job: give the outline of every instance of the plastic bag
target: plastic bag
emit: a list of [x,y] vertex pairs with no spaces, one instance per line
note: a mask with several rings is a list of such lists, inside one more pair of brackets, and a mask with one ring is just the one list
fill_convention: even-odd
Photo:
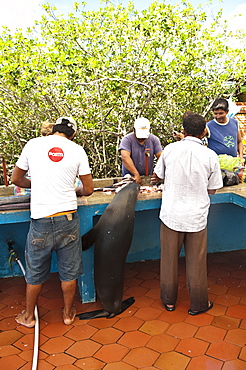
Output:
[[238,175],[232,171],[229,171],[225,169],[221,169],[222,176],[223,182],[223,186],[229,186],[238,185],[240,181]]

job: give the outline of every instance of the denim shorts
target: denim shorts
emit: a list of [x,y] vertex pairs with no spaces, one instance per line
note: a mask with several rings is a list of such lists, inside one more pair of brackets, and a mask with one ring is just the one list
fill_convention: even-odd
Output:
[[31,219],[30,228],[27,236],[25,252],[26,268],[26,272],[25,276],[26,282],[32,285],[36,285],[41,284],[50,277],[50,271],[52,251],[55,251],[57,256],[59,276],[61,281],[71,281],[76,279],[83,274],[82,263],[82,248],[79,224],[79,217],[77,212],[71,214],[73,219],[69,220],[66,215],[37,219]]

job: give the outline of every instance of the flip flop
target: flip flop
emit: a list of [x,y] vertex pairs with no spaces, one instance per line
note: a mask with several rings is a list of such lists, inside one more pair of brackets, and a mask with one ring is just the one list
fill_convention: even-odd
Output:
[[33,328],[35,325],[36,321],[34,319],[32,322],[28,323],[23,322],[22,320],[18,320],[22,315],[23,317],[23,313],[24,315],[26,311],[24,310],[16,316],[15,321],[19,324],[24,326],[28,328]]
[[202,310],[198,311],[192,311],[190,308],[188,311],[189,314],[193,316],[197,315],[201,313],[203,313],[213,308],[213,302],[211,301],[209,301],[209,306],[206,308]]

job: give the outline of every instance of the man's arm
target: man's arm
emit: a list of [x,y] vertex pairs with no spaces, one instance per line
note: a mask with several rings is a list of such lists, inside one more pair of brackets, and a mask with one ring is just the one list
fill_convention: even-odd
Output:
[[11,178],[11,182],[17,186],[21,187],[22,188],[31,188],[31,180],[26,178],[25,175],[27,172],[27,170],[23,170],[16,166],[13,171]]
[[243,152],[243,146],[241,134],[240,129],[238,132],[238,141],[237,146],[238,144],[238,150],[239,156],[242,162],[244,163]]
[[121,149],[121,156],[124,166],[126,167],[129,172],[133,174],[135,181],[141,185],[142,183],[141,177],[135,166],[133,161],[131,157],[130,156],[131,153],[129,151]]
[[208,189],[208,194],[215,194],[216,193],[216,189]]
[[86,175],[83,175],[79,176],[80,179],[82,183],[82,186],[76,188],[75,190],[78,197],[81,196],[88,196],[92,194],[94,190],[93,182],[91,173]]
[[162,153],[162,151],[158,151],[160,152],[156,153],[156,158],[159,159]]

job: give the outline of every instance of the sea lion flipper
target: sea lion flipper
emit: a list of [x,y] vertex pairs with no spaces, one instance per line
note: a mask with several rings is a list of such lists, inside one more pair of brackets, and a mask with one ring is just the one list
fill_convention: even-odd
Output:
[[81,320],[87,320],[97,318],[106,317],[110,316],[110,313],[107,311],[103,309],[99,310],[98,310],[87,312],[86,312],[79,314],[75,315]]
[[134,296],[129,298],[122,301],[121,311],[116,314],[112,313],[110,313],[104,309],[92,311],[88,312],[80,313],[82,314],[77,314],[76,317],[79,317],[80,320],[88,320],[92,319],[105,317],[109,319],[123,312],[135,302]]
[[95,243],[96,235],[94,228],[94,227],[91,229],[85,234],[81,237],[82,243],[82,250],[86,250],[88,249]]

